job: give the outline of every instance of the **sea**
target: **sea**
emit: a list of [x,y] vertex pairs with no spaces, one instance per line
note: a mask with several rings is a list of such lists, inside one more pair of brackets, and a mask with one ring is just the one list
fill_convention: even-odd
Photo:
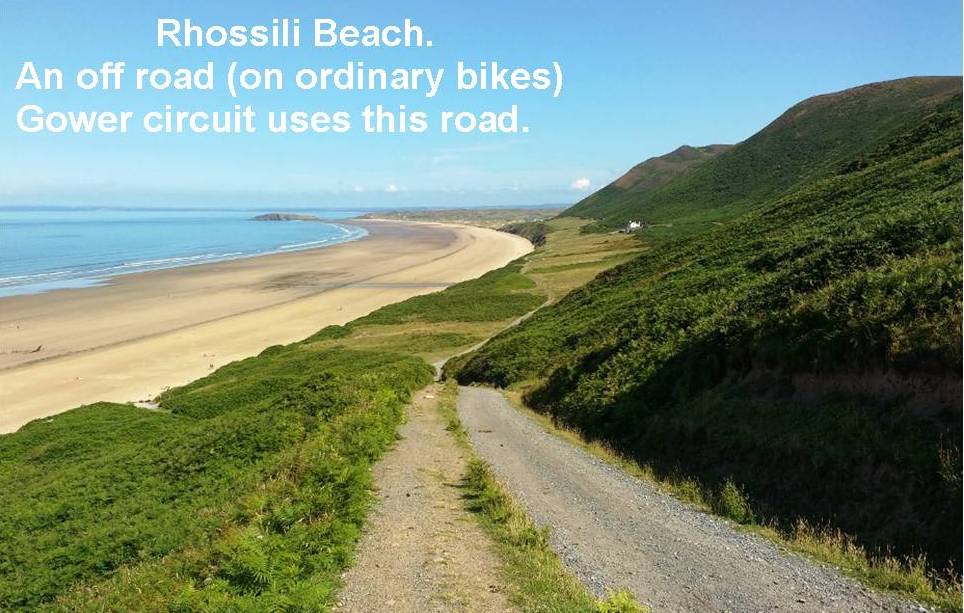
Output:
[[273,210],[211,209],[138,209],[54,207],[1,207],[0,212],[0,297],[39,293],[58,289],[96,286],[115,276],[134,273],[323,247],[362,238],[367,232],[349,220],[365,211],[327,210],[279,210],[319,216],[325,221],[253,221],[253,217]]

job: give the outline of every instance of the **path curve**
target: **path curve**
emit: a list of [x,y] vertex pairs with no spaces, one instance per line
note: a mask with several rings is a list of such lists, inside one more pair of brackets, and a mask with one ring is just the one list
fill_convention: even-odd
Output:
[[486,388],[460,387],[458,413],[478,454],[490,463],[494,472],[537,524],[551,527],[551,546],[596,596],[603,596],[607,589],[627,588],[657,611],[836,611],[842,612],[919,611],[923,608],[870,590],[836,572],[780,550],[770,541],[736,530],[726,522],[695,509],[558,438],[508,402],[498,391]]

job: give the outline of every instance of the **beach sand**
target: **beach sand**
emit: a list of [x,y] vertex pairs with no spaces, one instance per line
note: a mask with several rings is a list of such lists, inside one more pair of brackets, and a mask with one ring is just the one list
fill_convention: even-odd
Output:
[[60,290],[38,295],[0,298],[0,433],[15,431],[26,422],[97,401],[129,402],[151,399],[167,388],[188,383],[231,361],[255,355],[268,346],[301,340],[327,325],[345,323],[388,304],[479,276],[531,251],[531,245],[522,238],[491,230],[462,226],[365,220],[356,224],[369,230],[368,238],[325,248],[115,277],[108,285],[93,288]]

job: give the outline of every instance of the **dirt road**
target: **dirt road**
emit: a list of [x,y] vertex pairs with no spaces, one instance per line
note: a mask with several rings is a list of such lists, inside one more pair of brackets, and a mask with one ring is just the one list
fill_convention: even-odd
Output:
[[478,455],[490,462],[495,473],[537,524],[551,527],[551,544],[562,559],[596,596],[603,596],[607,588],[627,588],[656,611],[840,611],[857,612],[888,611],[921,611],[919,606],[871,591],[829,569],[782,551],[766,540],[738,531],[725,522],[683,504],[649,484],[632,477],[545,431],[542,426],[509,404],[499,392],[490,389],[462,387],[459,395],[458,412]]
[[400,429],[401,441],[379,462],[374,471],[378,500],[358,549],[355,564],[346,574],[335,611],[366,613],[375,611],[410,612],[446,611],[499,612],[513,610],[500,589],[499,560],[490,547],[488,538],[473,516],[464,507],[459,482],[465,470],[466,457],[446,428],[446,424],[435,408],[441,386],[434,385],[419,393],[408,415],[408,421]]

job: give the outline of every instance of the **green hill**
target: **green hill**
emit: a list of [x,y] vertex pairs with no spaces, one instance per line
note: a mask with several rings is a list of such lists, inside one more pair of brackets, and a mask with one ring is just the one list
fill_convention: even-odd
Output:
[[585,217],[594,217],[596,211],[606,209],[610,203],[624,198],[629,199],[639,198],[641,193],[645,193],[666,184],[679,175],[700,165],[732,147],[733,146],[720,144],[698,147],[684,145],[665,155],[650,158],[635,166],[617,180],[586,198],[563,213],[565,215]]
[[794,106],[762,130],[745,141],[700,164],[677,168],[681,173],[675,179],[662,184],[644,180],[638,186],[634,181],[621,179],[573,206],[562,214],[599,220],[595,229],[619,228],[631,219],[640,219],[651,224],[673,224],[673,236],[704,230],[710,223],[724,221],[762,205],[771,199],[809,181],[833,174],[843,162],[863,165],[862,158],[890,139],[906,126],[918,121],[962,90],[959,77],[919,77],[871,84],[808,99]]
[[202,379],[162,393],[157,410],[101,402],[28,423],[17,432],[0,437],[0,611],[328,611],[350,559],[370,504],[371,465],[393,440],[411,393],[433,381],[434,370],[427,361],[468,348],[544,302],[544,295],[516,263],[437,292],[389,305],[344,326],[330,326],[301,342],[267,348],[259,355],[225,365]]
[[638,192],[650,190],[665,184],[683,172],[695,167],[732,147],[731,145],[718,144],[699,147],[684,145],[665,155],[651,158],[637,165],[613,183],[614,187],[631,192]]
[[638,205],[648,218],[670,222],[729,217],[731,222],[658,244],[626,264],[609,271],[447,367],[462,382],[522,386],[528,405],[654,468],[658,474],[696,480],[715,493],[730,480],[745,492],[757,518],[790,528],[800,519],[844,531],[872,550],[927,556],[934,568],[961,567],[960,449],[961,429],[961,79],[908,79],[815,98],[794,107],[756,136],[652,192],[640,192],[641,205],[598,204],[594,211],[608,223]]

